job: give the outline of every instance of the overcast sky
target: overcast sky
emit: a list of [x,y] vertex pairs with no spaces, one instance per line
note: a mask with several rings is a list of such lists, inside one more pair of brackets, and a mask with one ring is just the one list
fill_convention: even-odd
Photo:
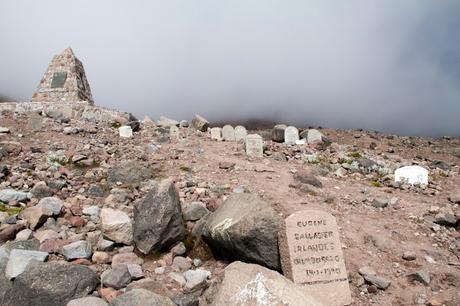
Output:
[[19,100],[29,100],[53,56],[70,46],[84,65],[96,104],[132,112],[140,118],[147,115],[154,119],[164,115],[178,119],[190,119],[194,113],[199,113],[211,120],[255,118],[264,118],[296,123],[300,126],[319,125],[329,127],[374,129],[403,134],[434,135],[460,135],[460,0],[346,0],[226,0],[101,1],[89,0],[70,1],[58,0],[0,0],[0,93]]

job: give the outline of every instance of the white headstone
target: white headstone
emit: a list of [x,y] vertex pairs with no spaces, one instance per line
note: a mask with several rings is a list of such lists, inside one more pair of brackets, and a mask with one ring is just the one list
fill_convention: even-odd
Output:
[[129,138],[133,136],[133,132],[131,127],[129,126],[123,126],[118,128],[120,137]]
[[307,142],[310,143],[312,143],[318,141],[322,141],[323,135],[322,133],[315,129],[311,129],[309,130],[308,131],[307,138]]
[[293,126],[289,126],[285,129],[284,134],[284,140],[286,144],[295,144],[298,139],[299,141],[299,132],[297,128]]
[[218,140],[218,141],[222,140],[222,129],[219,127],[215,127],[210,129],[211,139]]
[[248,134],[246,138],[246,152],[248,156],[261,157],[263,157],[263,140],[261,136],[257,134]]
[[398,168],[395,172],[395,182],[401,182],[411,184],[423,184],[427,185],[428,183],[428,170],[419,166],[406,166],[404,167]]
[[235,141],[235,132],[234,128],[230,125],[225,125],[222,129],[222,136],[225,141]]
[[245,127],[240,125],[235,127],[235,139],[236,141],[245,140],[247,135],[247,131]]
[[350,305],[351,301],[351,296],[345,263],[336,220],[330,213],[318,210],[304,210],[295,213],[286,218],[279,233],[279,244],[280,258],[283,274],[297,284],[309,295],[322,302],[321,305],[336,306]]
[[170,126],[170,139],[173,140],[179,140],[180,138],[180,131],[178,127],[176,126]]

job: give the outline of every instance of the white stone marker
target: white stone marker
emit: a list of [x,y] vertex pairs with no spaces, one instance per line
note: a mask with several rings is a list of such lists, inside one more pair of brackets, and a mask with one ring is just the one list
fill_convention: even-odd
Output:
[[309,144],[317,141],[322,141],[323,135],[322,133],[315,129],[310,129],[309,131],[308,129],[307,140],[307,141]]
[[261,157],[263,157],[263,140],[261,136],[257,134],[248,134],[246,138],[246,152],[248,156]]
[[236,141],[245,140],[247,135],[247,131],[245,127],[240,125],[235,127],[235,139]]
[[172,126],[170,126],[170,139],[173,140],[179,140],[180,138],[180,131],[178,127],[174,125]]
[[219,127],[215,127],[210,129],[211,139],[218,140],[218,141],[222,140],[222,129]]
[[123,126],[118,128],[120,137],[129,138],[133,136],[133,132],[131,127],[129,126]]
[[230,125],[225,125],[222,129],[222,136],[225,141],[235,141],[235,132],[234,128]]
[[395,172],[395,182],[403,182],[411,184],[423,184],[427,185],[428,183],[428,170],[419,166],[406,166],[404,167],[398,168]]
[[285,129],[284,134],[284,140],[286,144],[292,144],[290,145],[296,144],[296,141],[299,140],[299,132],[297,128],[293,126],[289,126]]

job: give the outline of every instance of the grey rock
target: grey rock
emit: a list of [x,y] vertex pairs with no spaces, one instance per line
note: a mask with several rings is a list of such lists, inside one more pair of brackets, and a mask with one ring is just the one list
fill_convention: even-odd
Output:
[[435,218],[434,222],[440,225],[453,227],[456,226],[457,220],[457,219],[453,214],[449,213],[440,213],[436,215]]
[[372,202],[372,206],[376,208],[384,208],[388,206],[389,200],[385,198],[375,198]]
[[260,264],[276,270],[280,270],[280,266],[278,246],[278,234],[281,224],[281,218],[271,206],[263,201],[256,195],[244,193],[245,194],[233,194],[212,214],[206,217],[206,221],[202,231],[203,238],[211,247],[216,255]]
[[108,306],[176,306],[176,304],[172,302],[170,298],[159,295],[147,290],[143,289],[134,289],[121,295],[113,300]]
[[369,274],[365,275],[363,275],[364,278],[367,282],[372,284],[376,286],[378,289],[385,290],[391,285],[391,281],[383,277]]
[[61,212],[63,205],[63,201],[56,197],[46,197],[41,199],[37,205],[37,206],[42,208],[45,211],[49,213],[45,213],[49,216],[58,216]]
[[315,187],[321,188],[323,186],[322,185],[321,181],[314,176],[310,171],[304,170],[303,169],[298,171],[294,174],[294,180],[299,182],[303,184],[306,184],[311,185]]
[[182,255],[186,253],[186,248],[183,242],[179,242],[178,244],[174,246],[171,250],[171,252],[174,256],[177,255]]
[[66,306],[105,306],[109,305],[102,299],[101,298],[88,296],[89,297],[80,298],[69,301]]
[[193,202],[184,207],[183,216],[185,221],[196,221],[200,219],[209,213],[209,211],[203,203],[199,202]]
[[187,258],[180,256],[176,256],[173,260],[173,267],[177,267],[180,271],[183,271],[191,268],[191,260]]
[[412,261],[416,259],[416,253],[412,251],[405,251],[402,256],[403,259],[408,261]]
[[358,272],[360,272],[358,273],[364,276],[367,275],[376,275],[376,273],[374,269],[368,266],[364,266],[360,268],[359,268]]
[[84,297],[93,291],[99,283],[99,279],[96,274],[89,268],[85,266],[56,262],[43,263],[35,261],[31,261],[24,272],[17,276],[13,283],[12,289],[8,291],[3,302],[2,306],[63,306],[72,299]]
[[185,277],[180,273],[175,272],[171,272],[169,273],[168,274],[169,278],[170,278],[176,282],[181,286],[184,286],[186,283]]
[[43,262],[48,258],[48,253],[44,252],[29,250],[13,249],[10,254],[6,268],[5,274],[8,279],[12,279],[16,277],[20,274],[23,273],[27,266],[31,260],[35,260]]
[[191,126],[191,127],[197,130],[202,132],[206,132],[209,126],[209,121],[206,120],[206,119],[199,115],[194,115],[196,116],[192,119]]
[[136,161],[125,161],[118,165],[112,167],[108,170],[107,177],[107,181],[110,185],[114,185],[120,182],[127,185],[134,186],[138,186],[142,182],[152,178],[153,176],[153,172],[151,168],[147,167]]
[[91,245],[86,241],[78,241],[71,243],[62,247],[62,254],[67,258],[65,259],[70,260],[82,258],[90,258],[92,254]]
[[101,278],[102,285],[107,287],[111,287],[116,289],[120,289],[125,287],[130,283],[132,278],[130,273],[129,272],[127,265],[118,265],[109,270],[107,270],[102,273]]
[[429,272],[425,270],[421,270],[408,274],[408,278],[413,281],[417,281],[427,286],[429,285],[431,280]]
[[95,206],[90,206],[83,209],[82,211],[84,215],[87,215],[95,217],[99,217],[101,210],[99,207],[94,205]]
[[186,120],[181,120],[179,124],[179,125],[181,128],[185,128],[189,127],[189,122]]
[[184,289],[189,292],[194,291],[198,289],[200,289],[206,284],[206,280],[211,276],[211,272],[208,271],[203,269],[198,269],[194,270],[189,270],[183,273],[186,283]]
[[16,201],[20,202],[25,201],[28,199],[28,195],[26,192],[18,191],[11,189],[2,189],[4,190],[0,190],[0,202],[7,203],[11,202],[12,201]]
[[142,253],[147,254],[153,251],[158,251],[166,249],[178,241],[182,240],[185,235],[185,230],[182,218],[181,208],[178,191],[171,180],[162,180],[159,184],[152,189],[143,199],[134,205],[134,241],[137,247]]

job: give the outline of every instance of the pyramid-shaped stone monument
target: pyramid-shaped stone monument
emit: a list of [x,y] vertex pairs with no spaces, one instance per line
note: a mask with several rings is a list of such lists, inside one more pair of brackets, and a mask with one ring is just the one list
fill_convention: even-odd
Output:
[[82,62],[77,58],[75,56],[71,48],[69,47],[60,54],[54,56],[51,63],[48,68],[39,85],[37,90],[32,98],[32,102],[70,102],[85,101],[92,105],[94,104],[89,84],[87,80]]

